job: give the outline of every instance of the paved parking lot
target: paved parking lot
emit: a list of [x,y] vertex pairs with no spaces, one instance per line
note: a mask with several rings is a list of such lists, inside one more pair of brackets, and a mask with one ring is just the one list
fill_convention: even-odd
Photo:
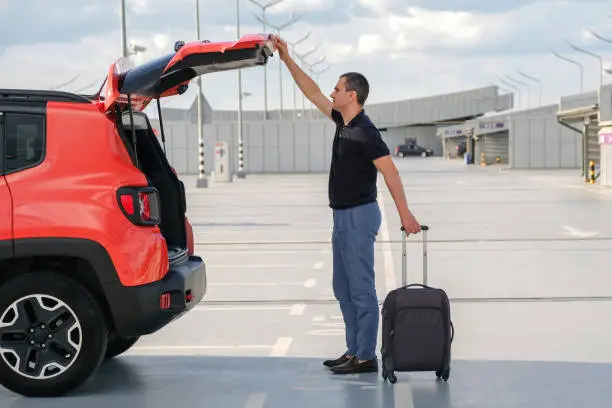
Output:
[[[242,408],[310,407],[462,407],[609,407],[612,390],[609,385],[612,369],[612,277],[607,267],[612,249],[612,190],[583,184],[578,171],[503,171],[495,167],[481,168],[435,158],[397,159],[411,207],[421,222],[429,225],[429,285],[445,288],[452,299],[452,316],[456,331],[450,382],[436,382],[434,373],[398,374],[399,382],[391,387],[375,374],[339,377],[326,372],[320,361],[344,352],[343,323],[331,289],[331,213],[327,205],[327,175],[253,175],[230,184],[213,184],[209,189],[196,190],[194,177],[184,177],[188,190],[189,213],[196,235],[197,251],[208,263],[209,290],[205,300],[194,311],[158,333],[143,339],[127,354],[104,365],[98,375],[68,399],[27,400],[0,389],[0,407],[165,407],[172,406]],[[401,249],[399,217],[382,178],[379,185],[384,221],[377,245],[377,284],[381,303],[389,290],[400,285]],[[421,236],[409,238],[409,281],[421,282]]]

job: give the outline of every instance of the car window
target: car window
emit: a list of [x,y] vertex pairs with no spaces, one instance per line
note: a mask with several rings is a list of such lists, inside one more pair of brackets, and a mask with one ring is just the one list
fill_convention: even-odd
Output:
[[25,169],[39,164],[43,158],[45,134],[44,123],[44,116],[40,115],[12,114],[7,114],[5,121],[5,169],[7,173]]

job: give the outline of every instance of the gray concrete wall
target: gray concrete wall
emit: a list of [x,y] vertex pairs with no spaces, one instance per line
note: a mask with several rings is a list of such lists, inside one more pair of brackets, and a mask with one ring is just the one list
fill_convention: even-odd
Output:
[[[288,110],[281,115],[277,112],[269,112],[271,120],[263,121],[263,112],[243,112],[244,165],[246,173],[275,172],[328,172],[333,138],[334,124],[316,110],[312,119],[303,119],[301,110],[295,112]],[[437,121],[450,120],[510,108],[512,104],[512,95],[499,95],[498,87],[492,86],[454,93],[385,103],[367,104],[364,109],[378,127],[389,129],[382,135],[392,152],[398,144],[402,144],[406,138],[414,138],[420,146],[433,149],[436,155],[443,155],[443,143],[437,135],[435,127],[414,125]],[[182,116],[176,111],[164,119],[167,155],[177,171],[186,174],[198,174],[198,140],[195,102],[187,103],[190,108],[185,109],[189,114]],[[237,154],[238,148],[237,112],[219,111],[209,111],[209,106],[205,103],[204,133],[205,153],[205,170],[210,173],[214,168],[214,141],[226,141],[231,151],[230,164],[233,169],[238,170]],[[156,110],[151,108],[148,113],[153,124],[158,127]],[[307,111],[307,118],[312,113]]]
[[[329,119],[321,121],[287,122],[268,121],[264,122],[244,122],[243,127],[244,164],[246,173],[277,173],[328,172],[335,126]],[[197,125],[172,122],[164,122],[167,156],[178,173],[185,174],[198,174],[198,140]],[[231,152],[229,166],[238,171],[238,127],[236,123],[210,123],[203,126],[205,149],[205,169],[208,174],[214,170],[214,142],[219,141],[226,141]],[[159,127],[157,121],[152,120],[152,126]]]
[[570,95],[561,97],[560,100],[559,110],[563,111],[568,110],[586,107],[594,105],[598,103],[598,95],[597,91],[592,91],[579,94]]
[[381,131],[381,135],[383,139],[389,148],[392,154],[394,154],[396,146],[401,145],[399,144],[404,144],[406,135],[405,129],[402,126],[397,128],[388,128],[385,130]]
[[601,99],[599,102],[599,120],[602,122],[607,122],[612,121],[612,84],[602,86],[601,93]]
[[405,143],[406,138],[415,139],[417,144],[425,148],[430,148],[434,150],[434,155],[443,155],[443,148],[442,141],[436,135],[437,128],[433,126],[419,126],[409,127],[405,126],[403,127],[397,127],[389,128],[385,131],[381,132],[383,138],[392,152],[393,152],[397,145]]
[[398,126],[416,124],[423,124],[432,122],[474,116],[483,113],[511,109],[513,102],[512,94],[498,95],[498,87],[487,87],[474,90],[401,101],[376,104],[366,106],[366,110],[371,118],[380,127],[393,126]]
[[556,120],[557,105],[551,105],[546,107],[513,113],[509,118],[510,137],[509,142],[510,167],[515,169],[572,168],[580,168],[582,147],[579,134],[558,124]]

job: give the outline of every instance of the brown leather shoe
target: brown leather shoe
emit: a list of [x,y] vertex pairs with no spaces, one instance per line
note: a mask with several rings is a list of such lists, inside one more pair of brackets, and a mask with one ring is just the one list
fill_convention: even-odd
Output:
[[343,364],[349,360],[349,359],[346,352],[345,354],[344,354],[340,357],[334,360],[326,360],[323,362],[323,366],[324,365],[331,368]]
[[371,360],[360,363],[356,357],[352,357],[351,359],[340,365],[332,367],[331,371],[337,374],[348,374],[367,373],[378,372],[378,362],[376,358]]

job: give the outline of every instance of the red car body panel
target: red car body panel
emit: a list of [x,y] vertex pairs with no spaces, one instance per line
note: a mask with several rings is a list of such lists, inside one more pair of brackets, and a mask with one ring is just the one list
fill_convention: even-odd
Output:
[[13,240],[12,214],[12,201],[10,191],[7,183],[4,176],[0,176],[0,240]]
[[[129,286],[139,285],[161,279],[168,270],[168,252],[159,228],[134,226],[121,212],[117,199],[117,188],[127,185],[147,186],[147,179],[132,163],[115,128],[112,117],[100,113],[95,105],[49,102],[48,107],[46,156],[43,163],[35,167],[5,176],[12,194],[14,239],[54,237],[69,238],[85,238],[99,243],[107,250],[113,261],[122,284]],[[86,138],[93,127],[107,136]],[[65,149],[66,144],[74,144],[75,150]]]

